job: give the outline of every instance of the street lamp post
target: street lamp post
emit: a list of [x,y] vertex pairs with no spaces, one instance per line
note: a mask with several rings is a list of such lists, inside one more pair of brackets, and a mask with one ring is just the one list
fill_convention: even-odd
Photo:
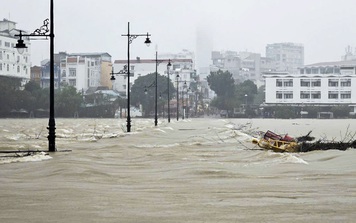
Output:
[[182,117],[183,121],[185,117],[185,107],[184,103],[185,101],[184,90],[186,89],[187,85],[186,80],[183,85],[182,98],[182,104],[183,112]]
[[170,123],[170,97],[169,93],[170,93],[169,89],[170,83],[170,77],[169,68],[171,67],[171,63],[170,58],[167,65],[167,75],[168,79],[167,83],[168,83],[167,89],[168,93],[168,111],[167,109],[168,115],[168,123]]
[[177,83],[177,97],[176,95],[177,103],[177,122],[179,119],[179,75],[178,73],[176,77],[177,81],[176,79]]
[[[55,140],[56,136],[55,134],[55,130],[54,103],[54,5],[53,0],[50,0],[50,19],[44,20],[44,24],[38,29],[36,29],[33,33],[29,34],[22,34],[22,31],[20,31],[20,34],[14,36],[19,36],[19,40],[15,47],[19,50],[19,53],[27,47],[23,42],[22,37],[50,37],[50,103],[49,121],[47,129],[49,130],[48,141],[49,142],[48,147],[49,152],[56,152]],[[50,27],[48,29],[48,23]]]
[[123,34],[120,36],[127,36],[128,41],[127,56],[127,98],[127,132],[131,132],[131,126],[130,107],[130,45],[134,39],[135,39],[139,36],[146,36],[145,44],[149,45],[151,42],[149,38],[149,36],[152,36],[149,33],[145,34],[130,34],[130,24],[128,21],[128,30],[127,34]]
[[158,79],[158,73],[157,68],[158,70],[158,65],[164,61],[162,60],[158,60],[158,54],[156,50],[156,62],[155,79],[155,106],[155,125],[156,127],[158,122],[157,109],[158,111],[157,106],[157,101],[158,91],[157,87]]
[[189,118],[189,114],[190,106],[189,107],[190,102],[190,98],[189,93],[191,89],[190,88],[189,86],[187,89],[187,95],[186,110],[186,118]]

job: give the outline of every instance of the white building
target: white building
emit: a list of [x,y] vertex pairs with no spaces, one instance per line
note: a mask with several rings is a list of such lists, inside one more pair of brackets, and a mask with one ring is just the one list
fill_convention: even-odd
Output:
[[[178,81],[186,81],[188,85],[192,80],[192,78],[195,73],[192,59],[170,59],[171,63],[170,72],[170,79],[176,87],[176,77],[178,73],[180,80]],[[130,89],[133,84],[138,77],[146,75],[150,73],[155,73],[156,69],[156,59],[141,59],[138,57],[134,60],[130,60]],[[119,92],[127,95],[127,75],[124,74],[120,75],[116,75],[115,80],[113,84],[113,89]],[[159,75],[167,75],[167,65],[169,60],[168,58],[164,59],[159,58],[158,61],[157,71]],[[115,60],[113,66],[114,74],[124,69],[124,66],[127,65],[127,60]]]
[[62,86],[65,83],[70,86],[74,86],[78,91],[85,91],[91,87],[108,86],[108,81],[110,77],[111,57],[108,53],[78,53],[76,54],[63,54],[60,59],[60,66],[61,82]]
[[273,44],[267,44],[266,49],[266,57],[271,59],[273,60],[276,71],[280,71],[293,73],[297,73],[298,71],[298,67],[300,67],[304,66],[304,47],[302,44],[288,43],[275,43]]
[[17,42],[18,37],[13,36],[19,33],[20,30],[16,29],[16,23],[7,19],[3,19],[0,23],[0,76],[3,76],[17,78],[21,78],[23,84],[27,83],[30,79],[31,62],[30,57],[30,52],[31,46],[27,38],[23,38],[25,43],[28,48],[26,48],[23,54],[19,54],[16,48],[14,48]]
[[299,74],[294,74],[286,72],[268,72],[264,73],[265,83],[265,105],[276,105],[281,104],[288,105],[308,105],[323,106],[348,105],[353,107],[356,113],[356,60],[352,61],[343,61],[337,62],[319,63],[301,67]]

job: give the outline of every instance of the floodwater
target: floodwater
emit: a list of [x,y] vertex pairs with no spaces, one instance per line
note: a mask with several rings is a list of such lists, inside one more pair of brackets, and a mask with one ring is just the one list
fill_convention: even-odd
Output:
[[[313,137],[334,140],[349,140],[355,136],[356,120],[331,120],[297,119],[284,120],[268,119],[211,119],[189,119],[174,121],[160,120],[156,128],[152,119],[132,119],[132,133],[125,133],[126,120],[112,119],[56,119],[56,145],[59,152],[21,157],[7,157],[11,154],[0,154],[0,222],[86,222],[155,222],[302,222],[356,222],[356,150],[352,149],[344,151],[333,150],[302,153],[277,153],[261,150],[251,143],[251,137],[259,131],[271,130],[281,134],[287,133],[292,136],[306,135],[311,129]],[[0,150],[47,150],[47,128],[48,119],[0,119]]]

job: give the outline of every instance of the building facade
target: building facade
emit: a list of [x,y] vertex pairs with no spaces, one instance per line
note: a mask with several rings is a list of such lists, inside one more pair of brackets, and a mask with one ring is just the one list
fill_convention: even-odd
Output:
[[286,105],[305,106],[309,105],[318,106],[332,106],[345,105],[353,107],[355,113],[356,111],[356,60],[352,61],[347,61],[320,63],[305,66],[300,68],[298,74],[294,74],[286,72],[267,72],[264,74],[265,82],[265,105]]
[[298,68],[304,66],[304,47],[302,44],[290,43],[276,43],[272,44],[267,44],[266,49],[266,57],[271,59],[274,63],[275,71],[279,71],[292,73],[296,73],[298,72]]
[[[187,84],[193,81],[193,77],[195,73],[194,67],[192,59],[170,59],[171,65],[170,72],[170,79],[176,87],[176,78],[179,74],[179,82],[187,82]],[[144,76],[148,74],[156,72],[156,59],[141,59],[138,57],[134,60],[130,60],[130,89],[133,84],[138,77]],[[115,76],[115,80],[113,84],[113,89],[121,93],[122,94],[127,95],[127,89],[128,91],[127,82],[127,75],[122,74]],[[163,59],[159,58],[158,61],[157,71],[159,75],[167,75],[167,66],[169,59]],[[116,73],[125,68],[123,67],[127,64],[127,60],[115,60],[113,67],[114,72]]]
[[60,85],[67,85],[75,87],[79,91],[86,91],[90,88],[104,86],[111,88],[110,75],[112,65],[111,62],[111,58],[110,54],[106,53],[75,53],[69,54],[62,52],[55,56],[55,64],[59,64],[60,74]]
[[20,30],[16,29],[16,23],[7,19],[3,19],[0,23],[0,76],[4,76],[14,78],[20,78],[23,85],[27,83],[30,79],[31,62],[30,52],[31,46],[29,40],[26,38],[24,38],[24,42],[28,48],[26,48],[22,54],[18,53],[17,49],[13,47],[16,45],[18,38],[14,36],[19,33]]

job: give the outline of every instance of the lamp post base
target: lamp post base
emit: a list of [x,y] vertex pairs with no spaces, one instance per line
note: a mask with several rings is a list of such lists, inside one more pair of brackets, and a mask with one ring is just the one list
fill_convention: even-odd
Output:
[[127,132],[131,132],[131,120],[130,116],[127,116],[127,126],[126,124],[127,128]]
[[56,139],[55,132],[55,121],[54,119],[50,119],[49,122],[49,127],[46,128],[49,130],[49,134],[47,138],[48,138],[49,143],[48,146],[49,146],[48,151],[50,152],[54,152],[56,151],[55,142],[55,137]]

